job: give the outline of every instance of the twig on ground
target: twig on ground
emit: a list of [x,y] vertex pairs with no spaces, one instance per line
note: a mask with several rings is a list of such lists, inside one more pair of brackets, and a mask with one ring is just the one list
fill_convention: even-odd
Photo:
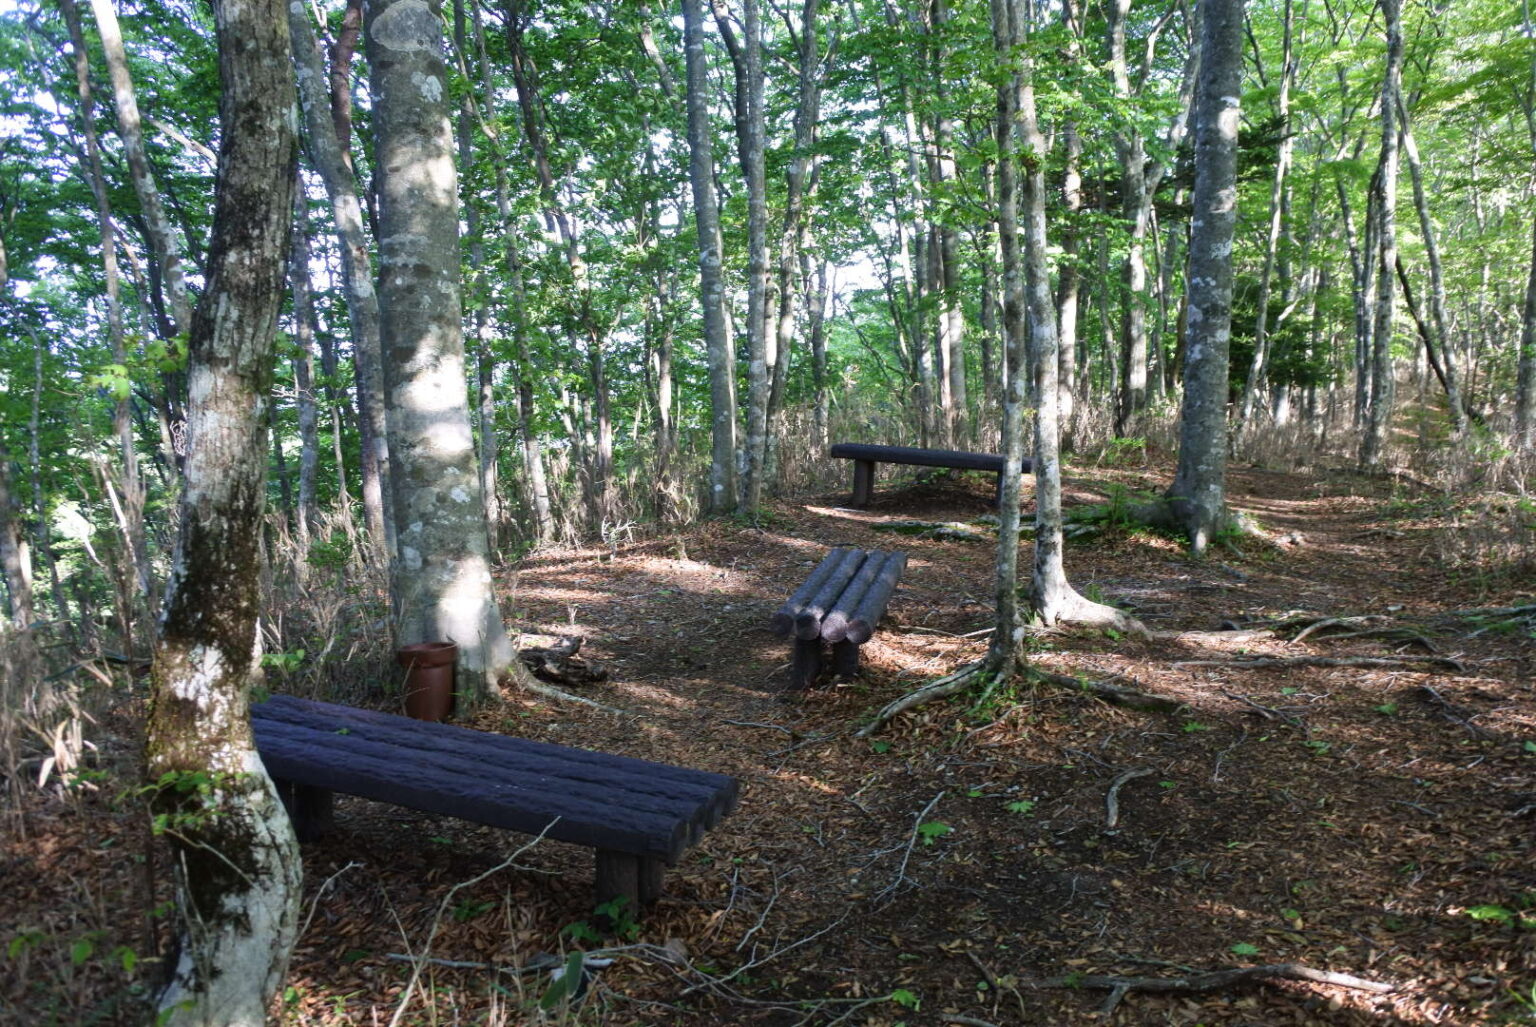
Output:
[[1486,730],[1472,723],[1469,717],[1462,715],[1461,708],[1447,700],[1435,689],[1427,685],[1421,685],[1418,691],[1426,700],[1431,703],[1444,718],[1459,725],[1475,738],[1486,739],[1491,737]]
[[947,792],[941,789],[915,817],[914,824],[895,878],[889,885],[876,895],[874,901],[878,903],[895,893],[906,879],[906,871],[912,853],[917,842],[924,819],[944,796]]
[[1179,661],[1172,663],[1173,667],[1192,667],[1207,666],[1237,669],[1312,667],[1360,667],[1403,668],[1426,663],[1446,667],[1461,673],[1466,671],[1466,665],[1454,659],[1438,656],[1406,656],[1390,658],[1370,657],[1292,657],[1276,658],[1272,657],[1232,660],[1220,660],[1212,659]]
[[1152,775],[1155,771],[1151,768],[1141,767],[1128,770],[1115,777],[1106,795],[1106,815],[1105,832],[1111,832],[1116,830],[1120,814],[1118,797],[1121,788],[1130,781]]
[[560,701],[569,702],[587,706],[606,712],[626,716],[631,715],[631,711],[609,706],[581,696],[575,695],[545,683],[534,681],[526,681],[521,683],[521,687],[530,692]]
[[1036,989],[1109,989],[1111,995],[1099,1012],[1107,1015],[1131,991],[1170,993],[1191,993],[1215,991],[1235,985],[1286,980],[1306,981],[1385,995],[1398,989],[1396,985],[1329,971],[1318,970],[1301,964],[1285,963],[1236,968],[1202,973],[1184,977],[1128,977],[1109,975],[1070,975],[1052,978],[1020,981],[1021,986]]

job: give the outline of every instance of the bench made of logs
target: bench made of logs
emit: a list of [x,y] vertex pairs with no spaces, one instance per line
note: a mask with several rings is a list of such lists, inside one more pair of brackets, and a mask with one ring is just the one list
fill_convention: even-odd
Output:
[[[861,508],[869,506],[872,500],[876,464],[891,463],[993,472],[997,475],[996,502],[1001,507],[1004,464],[1004,457],[992,454],[883,445],[839,443],[830,447],[830,457],[854,460],[852,507]],[[1032,462],[1026,457],[1022,462],[1021,473],[1032,473]]]
[[250,709],[258,751],[302,838],[306,841],[330,830],[333,791],[589,847],[596,850],[596,891],[599,904],[626,896],[632,911],[660,896],[663,872],[736,805],[738,782],[730,776],[277,694]]
[[780,637],[792,636],[791,689],[806,690],[819,675],[824,664],[823,642],[831,643],[834,672],[844,678],[857,672],[860,646],[871,637],[898,583],[907,559],[904,553],[836,547],[824,558],[795,593],[773,615],[770,626]]

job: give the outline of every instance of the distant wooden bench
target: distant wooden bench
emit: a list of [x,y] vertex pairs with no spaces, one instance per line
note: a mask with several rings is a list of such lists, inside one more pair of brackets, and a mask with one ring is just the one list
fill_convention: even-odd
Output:
[[834,669],[839,676],[850,676],[857,672],[860,646],[870,639],[898,583],[907,559],[904,553],[836,547],[823,559],[800,587],[773,615],[770,626],[780,637],[792,637],[791,689],[804,690],[812,685],[824,666],[823,643],[831,643]]
[[[872,500],[876,464],[891,463],[993,472],[997,475],[996,502],[1001,507],[1004,464],[1004,457],[993,454],[882,445],[839,443],[830,447],[830,457],[854,460],[852,506],[861,508],[869,506]],[[1021,473],[1032,473],[1032,462],[1026,457],[1021,464]]]
[[599,904],[624,896],[633,910],[660,896],[664,869],[735,807],[738,781],[728,776],[278,694],[251,707],[252,723],[258,750],[303,839],[314,838],[331,828],[332,792],[339,792],[596,849],[596,891]]

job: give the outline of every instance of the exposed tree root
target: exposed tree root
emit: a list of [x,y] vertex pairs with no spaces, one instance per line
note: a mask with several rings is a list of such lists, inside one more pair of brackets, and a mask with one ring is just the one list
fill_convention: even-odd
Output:
[[984,660],[967,665],[952,673],[924,685],[888,704],[877,713],[873,719],[855,731],[853,736],[861,738],[868,737],[879,731],[891,720],[907,711],[926,704],[964,691],[983,678],[988,671],[988,665]]
[[1063,594],[1034,609],[1034,617],[1038,623],[1048,627],[1080,627],[1112,630],[1144,639],[1151,638],[1151,633],[1139,620],[1114,607],[1092,601],[1068,587]]
[[1111,994],[1098,1012],[1106,1015],[1113,1011],[1125,995],[1133,991],[1168,993],[1194,993],[1216,991],[1238,985],[1286,980],[1306,981],[1385,995],[1398,989],[1396,985],[1329,971],[1318,970],[1301,964],[1285,963],[1236,968],[1196,974],[1184,977],[1129,977],[1106,975],[1076,975],[1020,981],[1019,986],[1037,989],[1107,989]]
[[1389,658],[1369,657],[1271,657],[1231,660],[1212,659],[1177,661],[1171,665],[1177,667],[1211,666],[1241,669],[1306,667],[1352,667],[1405,668],[1425,663],[1448,668],[1462,674],[1467,670],[1466,666],[1457,660],[1438,656],[1405,656]]
[[1113,832],[1117,829],[1120,811],[1119,806],[1119,792],[1124,785],[1133,780],[1143,777],[1150,776],[1156,772],[1152,768],[1144,767],[1129,769],[1117,776],[1112,783],[1106,795],[1106,819],[1104,831]]
[[1084,693],[1114,705],[1150,712],[1177,713],[1187,705],[1176,700],[1117,685],[1107,680],[1082,679],[1031,668],[1028,672],[1031,679],[1066,689]]

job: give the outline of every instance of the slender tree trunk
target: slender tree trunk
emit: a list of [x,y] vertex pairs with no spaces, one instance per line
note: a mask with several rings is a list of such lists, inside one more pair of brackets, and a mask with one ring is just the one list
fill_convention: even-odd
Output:
[[366,527],[375,545],[382,545],[386,553],[396,552],[395,524],[389,475],[388,432],[385,419],[379,307],[363,223],[363,213],[346,154],[336,128],[340,116],[325,85],[327,78],[304,5],[290,4],[288,12],[308,159],[323,181],[334,213],[355,362],[361,459],[361,487]]
[[459,279],[457,179],[444,88],[446,79],[440,11],[425,0],[378,0],[365,6],[365,30],[373,100],[380,221],[380,303],[397,546],[391,578],[397,644],[449,640],[458,643],[457,691],[475,698],[489,696],[514,657],[492,589],[484,507],[467,406]]
[[[116,229],[95,126],[94,102],[87,51],[77,6],[73,0],[60,0],[73,52],[80,109],[80,128],[85,147],[86,171],[97,210],[108,333],[114,364],[126,368],[128,360],[116,243]],[[130,408],[130,382],[125,379],[113,407],[113,427],[120,455],[126,540],[135,570],[138,597],[147,603],[153,603],[151,572],[143,518],[145,492],[141,477]],[[133,99],[129,82],[129,103]]]
[[1387,60],[1381,92],[1381,151],[1377,179],[1375,275],[1377,290],[1370,360],[1371,393],[1360,457],[1362,468],[1380,468],[1389,436],[1394,405],[1395,383],[1391,349],[1395,316],[1396,198],[1399,159],[1396,102],[1400,89],[1403,44],[1400,0],[1379,0],[1387,32]]
[[1536,449],[1536,219],[1533,219],[1532,253],[1522,312],[1522,325],[1518,358],[1515,422],[1517,446],[1526,451]]
[[1224,487],[1227,446],[1227,405],[1232,291],[1232,246],[1237,210],[1236,164],[1241,72],[1242,0],[1207,0],[1202,26],[1200,85],[1196,106],[1194,211],[1189,254],[1188,332],[1178,467],[1167,498],[1174,516],[1187,533],[1192,553],[1202,554],[1226,518]]
[[1417,215],[1429,270],[1429,303],[1435,343],[1428,352],[1433,364],[1436,349],[1439,357],[1438,375],[1446,393],[1454,430],[1459,437],[1467,430],[1467,417],[1446,309],[1446,292],[1436,230],[1429,209],[1419,154],[1407,115],[1407,110],[1398,96],[1398,112],[1402,122],[1401,141],[1410,172]]
[[156,648],[147,741],[147,775],[169,839],[183,924],[179,959],[161,1001],[157,1023],[172,1025],[259,1025],[282,982],[299,922],[301,861],[293,831],[256,752],[249,724],[247,698],[257,672],[260,547],[266,449],[262,442],[291,218],[295,149],[289,42],[282,9],[274,0],[215,0],[214,13],[219,41],[221,146],[213,231],[203,298],[190,322],[188,448],[180,533],[160,640]]
[[1293,7],[1291,0],[1284,0],[1282,20],[1282,66],[1276,101],[1277,124],[1280,135],[1271,186],[1269,216],[1262,270],[1259,283],[1253,353],[1241,400],[1238,431],[1243,434],[1255,427],[1253,421],[1256,405],[1267,383],[1269,324],[1268,308],[1284,220],[1287,177],[1290,169],[1293,141],[1290,129],[1290,94],[1295,75],[1292,35]]
[[112,0],[90,0],[108,66],[117,116],[118,128],[135,193],[149,231],[149,236],[174,318],[173,331],[178,334],[188,332],[191,318],[190,301],[181,262],[181,248],[164,208],[143,144],[142,125],[122,37]]
[[682,0],[687,79],[688,142],[691,156],[690,173],[699,251],[701,299],[711,395],[712,449],[708,511],[717,514],[729,513],[738,505],[735,460],[736,436],[736,411],[734,357],[725,308],[720,223],[714,188],[714,175],[707,95],[708,87],[701,0]]
[[1079,230],[1074,220],[1082,205],[1082,183],[1079,165],[1082,153],[1082,145],[1075,123],[1069,122],[1062,126],[1065,161],[1063,172],[1062,196],[1066,219],[1061,241],[1062,255],[1058,270],[1057,306],[1059,415],[1061,421],[1069,426],[1073,423],[1076,400],[1074,384],[1076,374],[1079,301],[1081,277],[1078,265]]
[[[0,444],[0,570],[3,570],[7,603],[6,610],[10,625],[20,631],[28,631],[34,619],[34,612],[31,569],[19,524],[18,511],[11,486],[10,455]],[[0,711],[0,715],[9,715],[15,711],[8,708]]]
[[[308,199],[303,195],[301,179],[295,197],[292,251],[288,271],[292,300],[295,334],[298,350],[293,359],[299,429],[301,444],[295,524],[301,553],[308,553],[312,527],[317,524],[317,510],[315,497],[319,452],[317,395],[314,385],[314,361],[317,320],[310,278],[310,253],[308,233]],[[299,568],[307,567],[307,563],[300,559]]]

